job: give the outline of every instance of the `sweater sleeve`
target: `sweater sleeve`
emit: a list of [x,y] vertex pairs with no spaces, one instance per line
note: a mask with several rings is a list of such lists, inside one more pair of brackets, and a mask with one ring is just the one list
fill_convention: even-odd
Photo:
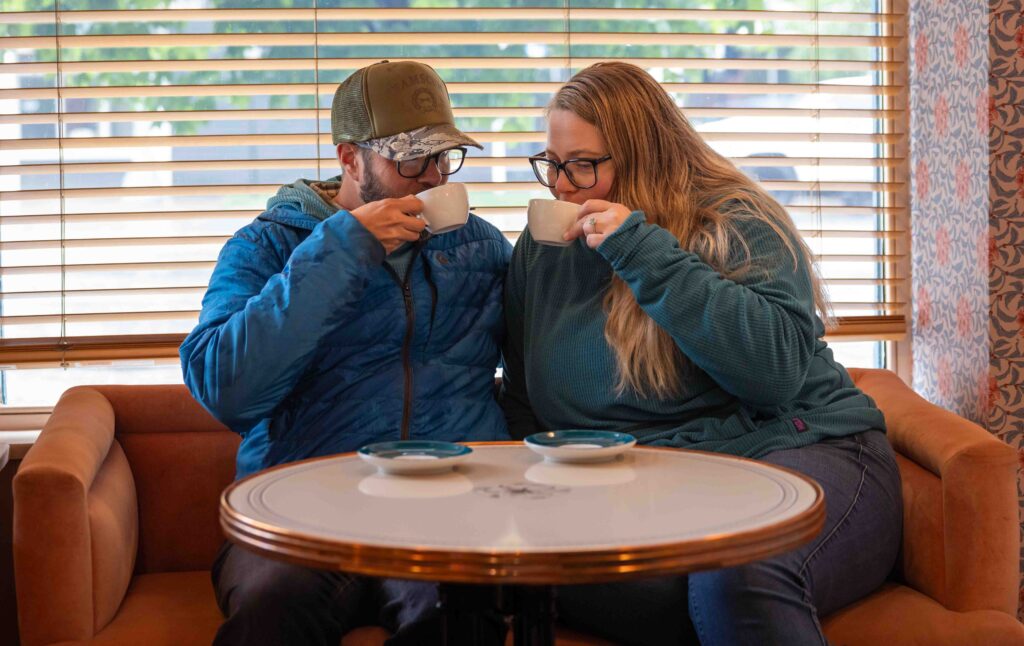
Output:
[[796,264],[781,238],[768,224],[751,218],[743,220],[737,228],[743,239],[734,247],[749,249],[753,268],[735,281],[725,278],[696,254],[680,248],[678,240],[664,228],[646,223],[644,213],[636,211],[598,247],[598,252],[609,262],[616,274],[626,282],[643,310],[674,339],[683,354],[727,391],[743,401],[756,406],[779,406],[795,397],[803,385],[813,353],[816,323],[809,270],[802,259]]
[[321,338],[350,317],[368,282],[368,270],[382,262],[385,250],[350,213],[342,211],[318,224],[311,234],[293,250],[284,265],[262,237],[237,234],[223,248],[211,278],[198,325],[182,343],[180,354],[185,382],[194,397],[218,419],[237,432],[246,432],[287,397],[312,361]]
[[525,380],[524,345],[524,331],[526,254],[524,248],[524,240],[529,234],[525,232],[517,241],[513,251],[505,283],[504,302],[506,325],[506,335],[502,350],[503,364],[501,395],[501,404],[513,439],[521,439],[541,430],[530,403]]

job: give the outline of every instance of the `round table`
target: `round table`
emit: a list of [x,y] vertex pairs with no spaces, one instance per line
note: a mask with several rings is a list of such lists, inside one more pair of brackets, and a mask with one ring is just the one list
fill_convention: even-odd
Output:
[[[820,531],[825,519],[824,495],[819,485],[801,474],[756,461],[710,453],[637,446],[610,463],[570,464],[548,462],[519,443],[474,443],[471,458],[448,473],[418,476],[385,475],[353,454],[318,458],[275,467],[238,481],[227,488],[221,497],[221,524],[229,540],[269,557],[301,565],[386,577],[432,580],[455,584],[497,584],[512,592],[517,644],[552,642],[550,585],[616,581],[731,566],[776,555],[809,541]],[[459,586],[445,586],[449,594]]]

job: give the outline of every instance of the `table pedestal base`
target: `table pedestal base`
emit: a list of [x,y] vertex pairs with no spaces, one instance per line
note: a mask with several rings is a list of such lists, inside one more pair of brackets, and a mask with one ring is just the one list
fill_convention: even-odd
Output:
[[486,644],[495,642],[495,631],[506,615],[512,615],[513,646],[553,646],[555,642],[554,635],[555,612],[553,586],[533,585],[480,586],[444,583],[440,585],[439,607],[441,611],[444,643],[450,646],[465,644]]
[[514,646],[553,646],[555,642],[554,627],[555,619],[554,598],[552,586],[510,586],[510,593],[513,616]]

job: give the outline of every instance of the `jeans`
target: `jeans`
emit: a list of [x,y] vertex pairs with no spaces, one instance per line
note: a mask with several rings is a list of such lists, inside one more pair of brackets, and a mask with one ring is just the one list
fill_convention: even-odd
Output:
[[[338,646],[343,635],[355,627],[366,625],[379,625],[393,633],[387,646],[442,644],[443,636],[441,614],[437,607],[439,596],[437,583],[376,578],[297,566],[266,558],[230,543],[224,543],[211,570],[218,604],[226,619],[215,636],[213,646],[300,646],[311,645]],[[504,637],[504,625],[496,614],[484,619],[487,640],[475,639],[484,643],[502,644]]]
[[772,452],[760,460],[798,471],[816,480],[825,491],[826,519],[823,529],[813,541],[776,557],[735,567],[676,576],[619,583],[561,587],[557,591],[557,606],[560,622],[619,644],[701,644],[707,646],[827,645],[819,619],[865,596],[880,586],[891,572],[901,543],[902,521],[902,499],[899,475],[893,452],[882,431],[869,431],[851,436],[826,440],[809,446]]

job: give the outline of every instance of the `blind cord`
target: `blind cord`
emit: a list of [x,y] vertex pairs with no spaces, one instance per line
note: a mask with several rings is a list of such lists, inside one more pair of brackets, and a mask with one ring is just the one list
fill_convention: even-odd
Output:
[[320,59],[319,44],[319,33],[318,0],[314,0],[313,7],[314,62],[314,118],[316,126],[316,136],[314,146],[316,165],[316,173],[317,181],[323,181],[322,171],[321,152],[321,129],[320,106],[321,97],[320,90],[319,63]]
[[55,27],[56,92],[57,133],[59,194],[60,240],[60,338],[58,344],[60,348],[60,366],[64,369],[71,367],[66,358],[68,341],[67,328],[67,302],[66,233],[66,208],[64,143],[63,76],[61,40],[62,22],[60,0],[55,0],[54,5]]

